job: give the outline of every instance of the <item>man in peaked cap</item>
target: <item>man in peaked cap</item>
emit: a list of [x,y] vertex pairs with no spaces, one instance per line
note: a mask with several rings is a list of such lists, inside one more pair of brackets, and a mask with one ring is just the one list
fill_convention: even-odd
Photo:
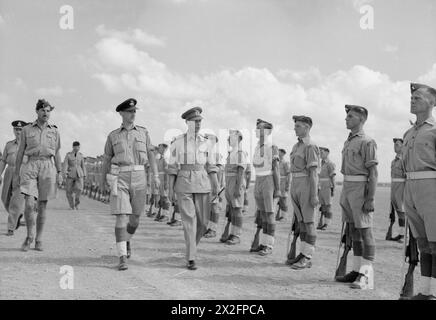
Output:
[[25,121],[17,120],[12,122],[13,131],[16,138],[6,143],[3,154],[0,159],[0,185],[2,181],[1,175],[6,168],[1,196],[1,198],[5,208],[8,213],[8,236],[12,236],[14,232],[20,225],[20,220],[24,213],[24,194],[23,196],[18,188],[12,188],[12,182],[15,169],[16,156],[21,139],[21,131],[27,124]]
[[[276,200],[280,194],[280,184],[278,163],[279,161],[279,154],[278,147],[272,143],[272,133],[273,125],[265,120],[258,119],[256,125],[256,136],[259,140],[255,149],[252,162],[256,176],[255,180],[254,195],[258,212],[262,222],[262,233],[260,239],[258,248],[251,248],[249,252],[256,252],[262,256],[266,256],[272,254],[274,243],[275,230],[276,226],[275,217]],[[259,222],[258,218],[255,222]],[[256,241],[256,235],[254,242]]]
[[319,223],[317,229],[321,230],[325,230],[328,226],[332,218],[331,205],[331,198],[334,194],[335,184],[335,165],[329,158],[330,149],[324,147],[320,147],[321,163],[321,169],[319,175],[319,188],[318,195],[320,203],[320,216]]
[[104,150],[102,175],[101,180],[101,189],[104,190],[109,185],[111,190],[110,203],[111,214],[116,216],[115,235],[119,259],[118,270],[128,270],[127,261],[131,254],[130,241],[138,227],[141,214],[145,211],[146,192],[147,180],[145,169],[149,163],[153,174],[153,182],[158,187],[160,182],[153,146],[147,128],[135,124],[136,108],[136,99],[128,99],[115,108],[122,118],[121,127],[113,131],[108,135]]
[[280,182],[280,197],[279,199],[276,220],[280,221],[284,219],[282,212],[288,212],[288,197],[290,185],[290,163],[284,158],[286,154],[286,149],[279,149],[279,156],[280,160],[279,164]]
[[177,196],[177,203],[181,215],[186,246],[186,253],[187,267],[190,271],[198,269],[195,262],[197,247],[207,228],[210,211],[211,196],[214,199],[218,194],[218,181],[217,176],[218,168],[216,164],[217,155],[216,144],[209,141],[209,139],[199,133],[203,117],[201,116],[202,110],[200,107],[194,107],[182,114],[182,118],[186,121],[188,128],[187,132],[177,137],[172,143],[170,149],[170,157],[168,171],[170,176],[169,181],[169,191],[170,199],[174,199],[172,195],[175,192]]
[[436,139],[436,122],[432,115],[433,108],[436,104],[436,89],[422,84],[412,83],[410,108],[411,113],[416,115],[416,121],[413,125],[404,135],[404,141],[402,149],[402,162],[406,177],[404,197],[405,210],[413,236],[417,241],[420,254],[421,277],[422,275],[421,287],[417,289],[418,294],[411,299],[420,300],[436,300],[436,216],[435,212],[436,202],[436,155],[435,151]]
[[351,283],[351,288],[360,289],[374,289],[374,276],[373,263],[375,256],[375,244],[372,227],[374,206],[374,198],[376,190],[378,173],[377,168],[378,161],[376,155],[377,147],[376,142],[363,131],[363,127],[368,117],[368,112],[366,108],[360,106],[350,105],[346,105],[345,110],[347,115],[345,120],[347,129],[351,131],[344,145],[342,153],[342,163],[341,172],[344,176],[343,188],[340,199],[343,219],[349,229],[352,236],[353,250],[353,267],[352,271],[344,276],[337,277],[335,281]]
[[290,156],[291,174],[292,178],[291,187],[291,199],[295,215],[299,224],[300,230],[300,253],[295,259],[287,260],[287,264],[293,269],[298,270],[312,267],[311,259],[315,251],[316,237],[316,232],[314,224],[315,216],[315,207],[319,204],[317,189],[317,168],[319,168],[319,150],[317,146],[310,137],[310,131],[313,124],[311,118],[306,116],[292,116],[295,123],[294,128],[298,141],[293,147]]
[[[21,135],[21,139],[16,158],[14,180],[17,186],[20,185],[20,190],[25,196],[25,217],[27,228],[27,236],[21,247],[22,251],[28,251],[34,239],[34,229],[35,221],[33,213],[36,199],[37,201],[38,212],[36,222],[36,227],[35,250],[42,251],[42,235],[46,218],[46,208],[49,199],[54,199],[56,192],[56,183],[62,186],[62,169],[60,153],[61,144],[60,139],[60,134],[57,126],[49,123],[48,121],[54,108],[45,99],[39,99],[36,105],[37,120],[23,128]],[[22,165],[24,156],[27,156],[28,162]]]
[[394,159],[391,164],[391,192],[390,196],[391,200],[391,210],[394,210],[398,216],[399,234],[395,237],[385,240],[399,241],[401,242],[405,235],[405,223],[404,200],[404,191],[406,178],[402,163],[401,157],[401,152],[403,145],[403,139],[399,138],[393,138],[394,150],[396,154]]
[[83,188],[85,178],[87,174],[85,165],[84,156],[79,152],[80,148],[80,143],[76,141],[72,143],[73,150],[67,153],[64,160],[63,165],[63,173],[66,178],[66,196],[71,210],[79,210],[80,198]]

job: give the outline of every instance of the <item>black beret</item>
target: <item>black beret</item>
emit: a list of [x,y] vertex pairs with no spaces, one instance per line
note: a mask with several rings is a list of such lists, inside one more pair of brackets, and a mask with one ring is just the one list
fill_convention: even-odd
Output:
[[201,107],[194,107],[186,111],[181,115],[182,119],[184,119],[188,121],[202,120],[203,118],[201,115],[202,111],[203,111]]
[[410,86],[411,91],[412,95],[416,90],[423,88],[427,89],[428,92],[436,98],[436,89],[433,88],[429,86],[423,84],[415,83],[411,83]]
[[165,143],[161,143],[157,146],[159,147],[162,146],[164,148],[168,148],[168,145]]
[[260,126],[264,128],[265,129],[273,129],[273,127],[272,123],[270,123],[261,119],[257,119],[256,126],[258,127]]
[[11,125],[15,128],[21,128],[27,125],[27,123],[21,120],[16,120],[12,122]]
[[306,123],[311,127],[312,127],[313,123],[311,118],[306,116],[293,116],[293,118],[294,122],[298,122],[297,121],[301,122]]
[[330,151],[328,148],[324,147],[319,147],[319,150],[323,150],[329,153]]
[[286,154],[286,150],[284,149],[279,149],[279,152],[281,152],[285,154]]
[[72,147],[76,146],[80,146],[80,142],[76,141],[74,141],[72,145],[74,146]]
[[54,109],[54,105],[53,107],[49,102],[44,99],[39,99],[37,102],[36,106],[36,110],[39,110],[46,107],[50,107],[50,111],[52,111]]
[[361,114],[365,116],[366,119],[368,116],[368,110],[365,108],[361,106],[355,105],[345,105],[345,109],[347,114],[349,113],[347,112],[353,111]]
[[119,104],[116,108],[116,112],[125,111],[128,109],[133,108],[137,109],[136,104],[137,104],[137,100],[132,98],[130,98]]
[[396,143],[397,141],[401,141],[399,142],[403,143],[403,139],[401,138],[393,138],[393,142]]

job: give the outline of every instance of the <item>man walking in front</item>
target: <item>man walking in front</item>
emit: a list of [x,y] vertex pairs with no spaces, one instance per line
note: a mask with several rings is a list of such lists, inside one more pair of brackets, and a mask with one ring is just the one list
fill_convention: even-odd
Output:
[[63,165],[63,173],[66,178],[66,196],[71,210],[79,210],[80,198],[83,188],[84,180],[87,174],[83,155],[79,152],[80,148],[80,143],[76,140],[73,144],[73,150],[67,153]]

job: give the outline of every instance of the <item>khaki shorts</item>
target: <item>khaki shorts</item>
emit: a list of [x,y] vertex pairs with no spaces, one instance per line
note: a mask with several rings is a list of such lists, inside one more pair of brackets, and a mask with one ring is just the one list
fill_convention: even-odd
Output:
[[279,200],[278,204],[281,211],[287,212],[288,210],[288,197],[280,197]]
[[340,205],[342,209],[342,215],[344,221],[350,223],[354,223],[356,228],[360,229],[372,227],[373,216],[373,212],[368,213],[364,213],[363,209],[365,198],[365,194],[367,186],[367,182],[344,182],[342,191],[340,199]]
[[242,208],[244,203],[245,183],[245,178],[241,183],[240,192],[240,196],[236,198],[235,199],[234,194],[236,187],[236,176],[226,176],[226,183],[225,198],[226,196],[227,203],[231,204],[232,209],[233,208]]
[[404,202],[406,214],[409,220],[411,229],[414,237],[417,238],[425,238],[431,242],[436,242],[436,179],[424,179],[420,180],[410,180],[406,181],[404,197]]
[[291,199],[295,214],[298,222],[309,223],[313,223],[315,219],[315,207],[312,206],[310,202],[310,182],[309,177],[301,177],[297,178],[293,178],[291,184]]
[[391,185],[391,202],[396,212],[404,212],[404,196],[405,182],[392,182]]
[[259,211],[266,212],[270,213],[275,212],[275,205],[273,197],[274,193],[274,184],[273,175],[267,176],[257,176],[255,180],[254,195],[257,207]]
[[56,171],[53,163],[51,159],[47,159],[45,160],[30,160],[25,164],[22,165],[20,176],[20,189],[23,194],[32,196],[40,201],[46,201],[55,197],[56,185]]
[[320,205],[331,205],[331,191],[330,187],[327,188],[325,187],[319,189],[318,194]]
[[145,211],[146,195],[146,178],[145,171],[133,171],[131,172],[120,172],[117,181],[117,195],[111,194],[110,199],[111,214],[115,215],[122,214],[126,214],[128,215],[133,214],[139,216]]

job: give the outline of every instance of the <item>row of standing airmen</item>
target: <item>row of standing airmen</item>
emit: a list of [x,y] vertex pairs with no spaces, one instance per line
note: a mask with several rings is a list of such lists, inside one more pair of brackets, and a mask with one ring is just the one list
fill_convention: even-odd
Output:
[[[220,166],[217,162],[216,137],[200,134],[202,110],[199,106],[186,111],[182,116],[188,126],[187,132],[175,138],[171,144],[167,168],[159,168],[159,154],[163,156],[166,145],[160,144],[156,153],[147,129],[135,124],[136,99],[128,99],[116,108],[122,118],[122,125],[108,135],[103,156],[95,162],[102,161],[101,172],[95,172],[94,181],[87,179],[85,189],[90,190],[100,183],[100,193],[105,197],[110,196],[110,212],[116,217],[115,236],[119,258],[119,270],[128,269],[127,260],[131,254],[130,242],[139,224],[139,217],[144,213],[147,200],[147,182],[156,190],[163,190],[157,205],[167,211],[169,199],[176,201],[181,217],[185,237],[187,268],[194,271],[197,267],[195,262],[197,246],[203,236],[213,236],[216,223],[210,213],[220,197],[220,180],[225,182],[226,211],[228,236],[221,237],[226,243],[236,244],[242,230],[242,212],[247,185],[247,154],[241,149],[242,133],[231,129],[228,140],[230,149],[224,169],[225,179],[219,179]],[[417,122],[404,134],[404,141],[396,138],[395,143],[404,143],[397,151],[398,157],[394,160],[392,172],[402,177],[394,177],[392,191],[395,201],[393,210],[398,212],[401,228],[405,225],[403,201],[411,230],[410,239],[416,238],[421,268],[422,285],[414,299],[434,299],[436,287],[436,216],[434,209],[436,186],[436,131],[432,110],[436,103],[436,90],[426,85],[411,84],[411,112],[417,116]],[[335,275],[337,281],[350,283],[353,289],[372,289],[374,285],[373,261],[375,256],[375,244],[372,229],[377,172],[376,142],[362,130],[369,114],[366,108],[354,105],[346,105],[346,127],[351,131],[343,147],[341,172],[344,178],[340,201],[343,223],[341,238],[353,251],[353,265],[351,273]],[[63,184],[63,173],[59,156],[60,138],[57,127],[48,123],[50,113],[54,108],[46,100],[39,100],[36,107],[38,120],[23,127],[17,146],[16,161],[9,161],[3,156],[2,167],[7,162],[12,168],[9,177],[12,182],[12,196],[24,196],[25,215],[28,234],[22,246],[23,251],[27,251],[33,241],[34,211],[37,211],[35,250],[42,250],[41,236],[45,219],[45,207],[55,188],[55,184]],[[315,210],[321,198],[321,211],[326,223],[319,222],[318,229],[324,229],[331,217],[330,198],[334,191],[334,166],[326,160],[327,149],[323,148],[326,176],[317,177],[320,166],[320,150],[310,137],[312,118],[305,116],[293,116],[294,128],[298,141],[291,150],[289,171],[292,179],[284,179],[285,195],[289,190],[296,220],[293,227],[300,237],[300,253],[294,257],[289,255],[286,263],[296,270],[311,268],[316,243]],[[255,175],[254,196],[256,203],[256,217],[257,231],[250,251],[267,257],[274,249],[275,222],[275,208],[278,201],[285,210],[281,201],[280,164],[284,154],[271,142],[273,124],[258,118],[256,125],[258,142],[252,159]],[[78,198],[69,198],[70,207],[77,209],[80,202]],[[408,233],[403,231],[395,240],[400,240]],[[78,188],[67,181],[67,189]],[[85,160],[82,174],[86,176]],[[148,167],[149,177],[144,173]],[[401,297],[410,298],[410,293]]]

